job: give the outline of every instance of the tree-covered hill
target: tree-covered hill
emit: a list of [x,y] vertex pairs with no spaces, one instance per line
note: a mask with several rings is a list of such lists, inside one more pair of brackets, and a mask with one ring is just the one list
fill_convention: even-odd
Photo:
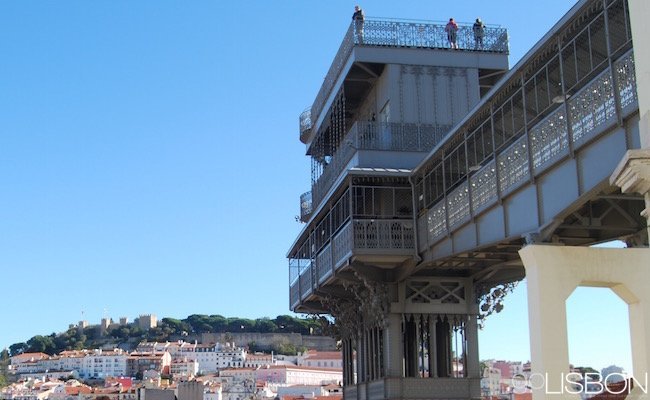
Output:
[[218,333],[241,332],[322,334],[324,320],[313,318],[298,318],[287,315],[280,315],[274,319],[266,318],[250,319],[235,317],[226,317],[219,315],[209,315],[193,314],[184,319],[164,318],[159,322],[157,327],[144,331],[135,323],[119,326],[108,330],[105,335],[101,336],[99,326],[91,326],[81,329],[74,327],[62,333],[53,333],[47,336],[37,335],[24,342],[12,344],[8,349],[11,356],[27,352],[41,352],[52,355],[68,350],[88,349],[97,348],[109,343],[136,343],[144,340],[161,342],[171,340],[175,337],[196,337],[203,333]]

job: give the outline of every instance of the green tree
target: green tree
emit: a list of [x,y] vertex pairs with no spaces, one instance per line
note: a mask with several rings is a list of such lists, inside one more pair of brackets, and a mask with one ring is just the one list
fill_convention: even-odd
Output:
[[228,318],[228,330],[232,332],[249,332],[253,331],[255,326],[255,322],[249,319],[237,318]]
[[42,352],[47,354],[52,355],[56,353],[56,347],[53,338],[49,336],[36,335],[27,341],[28,352]]
[[278,327],[275,323],[268,318],[257,319],[255,325],[256,331],[263,333],[271,333],[276,331]]
[[210,318],[206,315],[194,314],[187,317],[184,321],[192,328],[192,332],[198,334],[203,333],[207,333],[212,332],[212,327],[210,324]]
[[212,327],[212,331],[216,333],[219,333],[227,331],[227,319],[224,317],[220,315],[211,315],[209,318],[209,323]]
[[11,356],[15,356],[23,353],[27,350],[28,346],[25,342],[20,342],[10,345],[9,349],[10,353]]
[[171,318],[163,318],[160,325],[168,327],[175,335],[180,335],[184,332],[188,332],[191,331],[191,327],[187,323],[177,319]]

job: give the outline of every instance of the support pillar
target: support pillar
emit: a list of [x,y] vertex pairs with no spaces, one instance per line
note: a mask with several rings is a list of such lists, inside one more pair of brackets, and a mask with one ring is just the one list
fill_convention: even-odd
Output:
[[[630,18],[634,49],[636,83],[637,89],[640,116],[639,129],[641,149],[629,150],[625,155],[610,178],[610,183],[620,187],[624,193],[639,193],[645,197],[645,210],[641,213],[646,219],[650,219],[650,52],[646,43],[650,33],[650,3],[646,0],[628,0],[630,12]],[[648,227],[648,235],[650,238],[650,221]]]
[[436,322],[436,350],[437,360],[436,360],[438,371],[438,377],[451,377],[452,368],[451,341],[451,330],[449,322],[441,319]]
[[466,374],[465,376],[469,378],[481,378],[481,377],[478,342],[478,330],[477,317],[474,315],[470,315],[465,326],[467,345],[467,358]]
[[[629,309],[633,367],[633,376],[643,377],[650,372],[648,361],[650,360],[650,249],[618,249],[560,246],[529,245],[519,251],[526,270],[527,281],[532,374],[540,378],[532,384],[534,388],[544,381],[545,387],[533,390],[533,400],[561,398],[570,398],[562,382],[563,374],[569,373],[568,345],[565,301],[577,286],[585,286],[610,288],[628,304]],[[561,395],[553,392],[562,392],[563,388],[565,392]]]
[[384,360],[385,376],[391,378],[399,378],[403,377],[403,350],[401,328],[401,314],[391,313],[387,317],[387,322],[383,330],[384,351],[383,354]]

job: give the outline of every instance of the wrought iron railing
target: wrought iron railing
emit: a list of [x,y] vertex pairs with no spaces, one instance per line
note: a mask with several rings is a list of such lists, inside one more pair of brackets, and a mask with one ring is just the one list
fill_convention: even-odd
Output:
[[307,137],[312,127],[311,112],[311,106],[302,112],[299,117],[299,124],[300,140],[304,143],[306,143]]
[[[313,254],[314,262],[303,262],[306,260],[290,260],[290,305],[293,310],[298,304],[312,293],[313,288],[324,283],[342,264],[354,251],[360,254],[381,252],[383,254],[389,253],[402,254],[414,250],[415,246],[415,231],[413,221],[409,219],[352,219],[342,226],[338,233],[331,238],[318,254]],[[295,267],[301,265],[300,269]]]
[[383,251],[402,250],[409,250],[414,248],[415,234],[412,220],[402,220],[394,219],[388,220],[366,219],[356,219],[352,221],[354,228],[354,250],[360,249],[369,250],[378,249]]
[[[449,48],[444,22],[406,21],[374,18],[366,18],[363,25],[363,34],[357,34],[353,22],[349,27],[311,108],[311,121],[316,121],[321,113],[326,100],[329,96],[354,46],[381,46],[427,48]],[[459,29],[457,33],[457,42],[459,50],[468,50],[486,52],[508,53],[508,37],[506,28],[496,27],[486,27],[482,46],[477,46],[474,37],[471,24],[459,24]]]
[[351,253],[353,249],[352,232],[352,223],[348,223],[333,237],[332,244],[332,254],[333,264],[335,268],[345,257]]
[[300,295],[302,299],[303,299],[312,292],[313,278],[313,264],[301,274],[299,279],[300,289]]
[[328,243],[323,249],[316,257],[316,263],[318,282],[320,284],[325,280],[330,277],[333,272],[332,259],[332,250],[331,243]]
[[351,142],[346,141],[341,145],[337,151],[332,157],[329,164],[325,168],[323,172],[312,185],[312,208],[316,209],[324,198],[334,182],[352,158],[356,150]]
[[356,150],[370,150],[428,152],[438,143],[451,128],[451,125],[441,125],[406,123],[382,123],[374,121],[357,121],[352,126],[342,143],[321,175],[312,186],[312,210],[317,207],[330,189],[332,185],[352,158]]
[[423,152],[430,151],[452,127],[451,125],[441,125],[406,123],[383,123],[372,121],[358,121],[352,126],[351,133],[351,139],[357,149],[399,151],[410,151]]

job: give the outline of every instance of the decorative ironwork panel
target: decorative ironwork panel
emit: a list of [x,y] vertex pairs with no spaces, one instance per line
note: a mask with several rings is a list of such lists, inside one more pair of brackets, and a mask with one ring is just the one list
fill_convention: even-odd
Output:
[[321,174],[313,185],[311,193],[312,199],[312,210],[318,207],[335,181],[339,177],[354,155],[357,150],[417,151],[428,152],[434,147],[451,128],[451,125],[411,124],[393,123],[382,123],[374,121],[356,121],[350,131]]
[[518,183],[530,177],[528,164],[529,160],[526,142],[527,137],[523,136],[497,156],[499,172],[499,187],[502,193]]
[[358,249],[414,249],[414,232],[412,220],[372,220],[353,220],[354,228],[354,247]]
[[301,299],[303,299],[312,292],[312,270],[311,266],[301,273],[299,280]]
[[332,253],[331,244],[327,244],[320,253],[316,256],[316,264],[318,275],[318,282],[321,283],[326,279],[332,274]]
[[493,201],[496,201],[498,196],[497,190],[496,169],[496,162],[493,160],[470,177],[472,205],[474,211],[478,210],[483,206]]
[[443,135],[451,129],[452,125],[441,125],[406,123],[383,123],[375,121],[356,121],[351,130],[352,135],[349,139],[358,149],[371,150],[408,151],[430,151],[442,139]]
[[300,114],[299,119],[299,131],[301,135],[310,130],[311,130],[312,125],[311,114],[311,107],[305,110]]
[[449,212],[448,216],[449,220],[449,229],[465,221],[470,216],[469,198],[468,183],[465,181],[448,195],[447,200],[447,205]]
[[337,79],[354,46],[354,27],[352,23],[348,28],[348,29],[333,61],[326,75],[323,83],[311,107],[311,120],[316,121],[321,113],[326,100],[332,90]]
[[330,162],[316,182],[312,185],[312,207],[316,209],[331,187],[334,182],[338,177],[352,158],[356,150],[352,147],[352,143],[343,143],[338,150],[333,156]]
[[335,266],[348,254],[352,251],[352,222],[348,222],[333,238],[333,261],[333,265]]
[[444,201],[440,201],[428,211],[427,216],[428,234],[428,238],[430,243],[434,241],[439,237],[447,233],[446,216],[446,209]]
[[311,191],[304,193],[300,196],[300,220],[303,222],[307,222],[307,221],[311,215],[312,211],[312,198]]
[[427,224],[427,215],[425,214],[418,218],[417,223],[418,236],[417,234],[418,241],[418,245],[419,249],[424,249],[427,245],[427,233],[428,229]]
[[608,68],[589,84],[582,89],[569,100],[570,119],[572,131],[572,139],[574,143],[580,142],[588,139],[596,128],[605,123],[611,118],[616,117],[616,111],[611,74]]
[[462,281],[443,280],[419,279],[414,278],[406,281],[405,288],[406,288],[405,297],[406,302],[411,303],[434,304],[466,304],[465,293],[465,287]]
[[546,118],[538,123],[536,126],[529,131],[533,164],[533,168],[538,169],[557,159],[561,155],[567,152],[569,148],[569,143],[567,123],[564,107],[560,107]]
[[634,54],[633,52],[629,52],[613,65],[616,75],[617,90],[619,95],[622,110],[629,105],[638,103],[638,98],[636,86]]
[[299,304],[300,300],[300,291],[299,282],[296,280],[290,287],[290,308],[293,309]]
[[424,151],[420,144],[419,124],[411,123],[397,124],[393,127],[392,143],[391,147],[399,149],[403,151]]

